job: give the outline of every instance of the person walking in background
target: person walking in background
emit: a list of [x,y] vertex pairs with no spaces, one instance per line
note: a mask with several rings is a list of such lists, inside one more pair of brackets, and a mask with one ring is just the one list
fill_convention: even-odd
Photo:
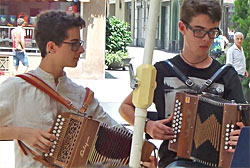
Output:
[[216,38],[215,38],[211,48],[211,54],[214,58],[218,58],[222,56],[225,52],[226,46],[228,45],[229,41],[226,37],[221,34],[222,35],[220,35]]
[[226,64],[230,64],[234,67],[238,74],[241,82],[243,78],[244,77],[248,77],[249,75],[248,71],[246,69],[246,61],[243,48],[242,49],[242,44],[244,39],[244,35],[240,32],[236,32],[234,35],[234,44],[228,49],[226,59]]
[[27,54],[25,50],[25,37],[26,35],[25,30],[23,27],[25,23],[24,19],[22,18],[18,18],[17,21],[17,27],[11,31],[11,35],[13,44],[13,64],[14,68],[13,71],[13,75],[16,75],[18,71],[19,64],[20,60],[25,67],[26,67],[25,72],[29,71],[28,70],[29,65],[28,58]]

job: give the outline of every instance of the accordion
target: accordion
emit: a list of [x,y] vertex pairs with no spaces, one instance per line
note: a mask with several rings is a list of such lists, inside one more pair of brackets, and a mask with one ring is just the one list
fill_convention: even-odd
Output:
[[[250,104],[237,104],[223,99],[218,97],[214,97],[207,95],[193,95],[181,92],[176,94],[174,109],[174,113],[172,125],[174,132],[174,139],[170,140],[168,149],[176,152],[178,157],[195,160],[196,161],[211,167],[229,167],[233,156],[233,153],[228,152],[227,149],[233,149],[233,146],[230,146],[228,142],[229,140],[230,132],[236,130],[236,122],[242,121],[243,112],[245,114],[249,112],[250,108]],[[247,120],[249,121],[249,117]]]
[[[125,130],[117,128],[110,128],[106,125],[92,119],[75,114],[66,112],[64,113],[59,112],[55,121],[53,125],[53,129],[51,132],[56,136],[56,140],[49,153],[43,155],[44,160],[51,165],[61,167],[85,167],[88,165],[94,165],[101,164],[111,166],[119,166],[128,165],[129,161],[130,150],[132,141],[132,134]],[[151,154],[155,147],[151,142],[145,141],[143,146],[142,153],[142,161],[148,161]]]

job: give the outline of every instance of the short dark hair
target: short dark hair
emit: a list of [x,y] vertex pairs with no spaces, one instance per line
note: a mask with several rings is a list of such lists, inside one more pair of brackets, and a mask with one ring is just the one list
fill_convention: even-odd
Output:
[[213,22],[219,22],[221,19],[222,11],[220,3],[219,4],[218,0],[184,0],[181,7],[180,18],[181,20],[187,22],[185,23],[189,23],[191,22],[193,17],[195,17],[200,14],[203,14],[208,15]]
[[44,58],[47,53],[46,52],[46,46],[49,41],[53,41],[56,45],[60,46],[64,40],[69,37],[68,36],[67,31],[72,28],[75,27],[81,27],[79,28],[85,27],[85,21],[79,16],[74,15],[76,14],[67,14],[66,12],[53,10],[42,11],[39,15],[38,14],[35,23],[35,27],[34,31],[35,39],[41,53],[42,58],[43,56]]

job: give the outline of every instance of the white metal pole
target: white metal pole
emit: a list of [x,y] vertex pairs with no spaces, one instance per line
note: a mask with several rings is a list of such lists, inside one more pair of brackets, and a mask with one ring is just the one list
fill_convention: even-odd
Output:
[[[140,166],[141,157],[141,153],[143,142],[143,138],[145,123],[145,121],[147,113],[147,108],[140,108],[135,105],[136,107],[135,111],[134,130],[131,149],[130,159],[129,163],[129,167],[135,168],[139,168]],[[150,0],[149,16],[148,18],[146,38],[144,49],[143,64],[152,64],[153,53],[155,42],[156,30],[156,26],[157,24],[160,5],[161,0]],[[147,82],[151,82],[153,81],[149,81]],[[140,84],[139,82],[139,86],[140,88]]]

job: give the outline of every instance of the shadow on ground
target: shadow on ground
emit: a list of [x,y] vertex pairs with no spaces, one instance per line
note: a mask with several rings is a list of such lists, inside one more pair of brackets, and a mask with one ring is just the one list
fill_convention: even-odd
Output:
[[116,79],[118,78],[114,76],[110,73],[106,71],[105,72],[105,79]]

